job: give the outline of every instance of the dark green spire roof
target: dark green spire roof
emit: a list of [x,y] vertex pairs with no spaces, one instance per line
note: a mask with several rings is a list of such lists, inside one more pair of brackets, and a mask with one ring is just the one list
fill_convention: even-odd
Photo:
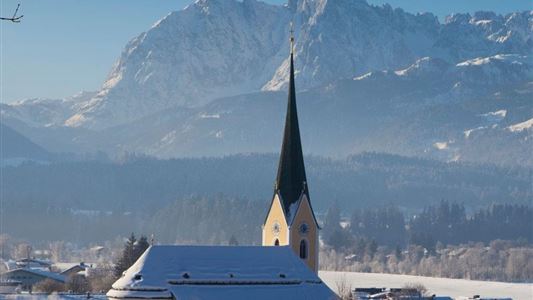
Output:
[[291,50],[290,63],[290,76],[289,83],[288,102],[284,133],[283,141],[279,163],[275,189],[280,195],[286,213],[290,213],[290,208],[291,204],[298,202],[303,191],[309,199],[306,176],[300,136],[297,112],[294,77],[293,55]]

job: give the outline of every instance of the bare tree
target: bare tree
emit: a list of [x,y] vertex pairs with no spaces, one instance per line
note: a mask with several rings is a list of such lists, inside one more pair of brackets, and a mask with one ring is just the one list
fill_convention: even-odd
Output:
[[98,293],[104,293],[108,290],[111,289],[111,285],[116,281],[114,274],[114,268],[112,264],[101,263],[103,264],[98,264],[96,268],[90,270],[89,274],[87,279],[89,280],[90,286],[93,292]]
[[339,300],[351,300],[352,298],[352,292],[351,294],[352,289],[350,284],[348,283],[345,275],[342,275],[342,277],[340,280],[336,281],[337,295]]
[[23,242],[16,245],[13,250],[13,258],[18,259],[30,258],[31,256],[32,251],[32,247],[29,243]]
[[54,241],[49,244],[49,247],[51,255],[53,261],[58,262],[63,261],[65,254],[66,249],[65,246],[65,242],[63,241]]
[[5,259],[7,259],[6,253],[7,255],[9,254],[5,252],[7,251],[5,250],[9,250],[10,242],[10,236],[6,234],[0,234],[0,258]]
[[66,289],[71,292],[79,294],[84,293],[91,291],[91,286],[89,280],[83,275],[74,274],[67,279],[66,285]]
[[18,11],[20,7],[20,4],[18,4],[16,9],[12,17],[0,17],[0,20],[10,21],[14,23],[20,23],[20,22],[23,17],[23,15],[17,16]]
[[39,292],[50,294],[56,292],[61,292],[65,290],[65,286],[64,284],[54,280],[48,279],[47,279],[40,282],[33,286],[33,290]]
[[411,283],[407,283],[402,287],[405,291],[406,289],[404,296],[416,296],[409,293],[409,290],[414,291],[421,294],[419,295],[425,297],[430,296],[430,294],[428,290],[423,284],[417,282],[413,282]]

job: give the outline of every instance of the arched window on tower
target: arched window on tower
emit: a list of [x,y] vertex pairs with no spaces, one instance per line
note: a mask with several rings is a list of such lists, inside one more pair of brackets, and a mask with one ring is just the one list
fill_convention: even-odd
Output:
[[300,258],[302,259],[306,259],[308,255],[308,249],[306,240],[301,240],[300,245]]
[[274,244],[275,246],[279,246],[279,239],[276,239]]

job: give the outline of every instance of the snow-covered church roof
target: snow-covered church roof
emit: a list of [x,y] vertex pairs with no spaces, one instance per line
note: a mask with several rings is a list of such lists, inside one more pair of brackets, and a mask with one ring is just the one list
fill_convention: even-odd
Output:
[[235,246],[151,246],[113,285],[107,296],[113,299],[135,298],[154,299],[252,299],[256,300],[269,299],[337,299],[335,294],[321,281],[319,277],[302,262],[289,247]]

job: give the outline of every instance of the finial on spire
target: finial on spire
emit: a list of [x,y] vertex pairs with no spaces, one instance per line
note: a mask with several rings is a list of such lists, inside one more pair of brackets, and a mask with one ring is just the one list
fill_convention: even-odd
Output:
[[294,30],[293,23],[291,20],[290,25],[290,53],[293,54],[294,52]]

